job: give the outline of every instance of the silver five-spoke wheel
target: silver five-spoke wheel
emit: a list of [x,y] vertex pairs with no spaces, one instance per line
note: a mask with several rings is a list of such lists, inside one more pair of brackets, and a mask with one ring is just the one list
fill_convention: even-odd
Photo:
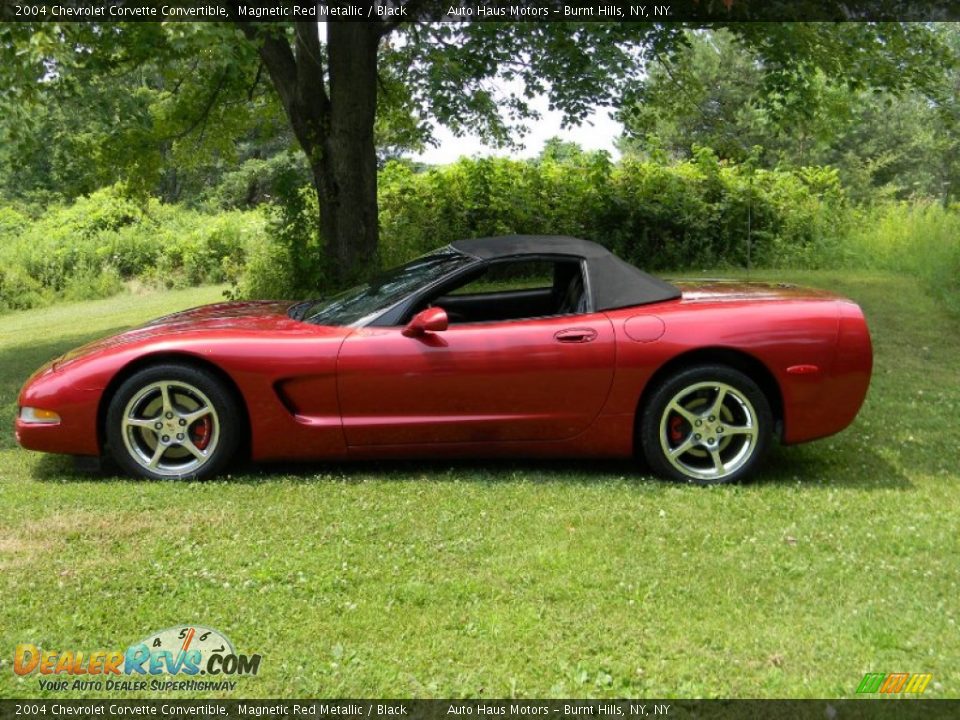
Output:
[[185,382],[159,381],[142,388],[127,404],[122,421],[124,443],[131,456],[144,467],[157,474],[178,477],[196,472],[207,462],[216,449],[220,432],[219,417],[210,400],[201,390]]
[[155,479],[209,476],[218,473],[232,457],[240,438],[238,422],[242,414],[236,398],[223,381],[211,371],[197,366],[166,364],[143,369],[123,382],[112,397],[107,416],[106,431],[109,448],[119,465],[131,473]]
[[746,475],[764,452],[769,441],[773,422],[769,403],[764,393],[751,378],[734,368],[707,365],[689,368],[678,373],[660,384],[643,410],[640,439],[645,454],[652,467],[660,473],[677,479],[704,484],[728,482]]
[[668,461],[683,474],[706,480],[718,480],[734,473],[747,463],[756,447],[757,431],[757,418],[755,409],[745,395],[723,382],[699,382],[683,389],[672,398],[661,417],[660,428],[660,443]]

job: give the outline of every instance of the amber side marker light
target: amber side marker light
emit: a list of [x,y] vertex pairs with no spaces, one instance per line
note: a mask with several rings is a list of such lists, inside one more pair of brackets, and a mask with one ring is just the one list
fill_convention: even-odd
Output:
[[58,413],[50,410],[30,407],[22,407],[20,410],[19,419],[25,424],[59,424],[61,419]]

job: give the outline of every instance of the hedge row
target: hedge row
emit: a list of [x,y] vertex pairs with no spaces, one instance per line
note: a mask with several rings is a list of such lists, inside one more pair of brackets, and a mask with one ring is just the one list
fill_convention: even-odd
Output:
[[654,270],[746,265],[748,261],[756,265],[817,264],[817,257],[844,232],[849,213],[834,169],[809,168],[798,172],[764,171],[722,164],[708,151],[700,151],[694,160],[670,166],[630,159],[614,165],[602,153],[580,153],[560,159],[528,162],[499,159],[472,159],[419,173],[398,162],[387,166],[380,177],[381,244],[385,263],[392,264],[457,238],[516,233],[575,235],[602,243],[636,264]]
[[[817,168],[791,172],[757,170],[720,163],[709,150],[701,150],[691,161],[669,166],[629,159],[614,165],[605,154],[576,152],[529,162],[504,159],[464,159],[447,166],[420,171],[408,163],[390,162],[380,173],[381,262],[388,267],[459,238],[516,233],[573,235],[601,242],[626,259],[650,270],[723,267],[788,265],[814,267],[832,262],[849,228],[851,215],[834,170]],[[320,243],[316,235],[316,202],[309,188],[292,187],[281,205],[267,211],[226,211],[211,213],[127,198],[119,188],[103,189],[67,207],[51,207],[34,217],[10,208],[0,208],[0,310],[33,307],[60,298],[83,299],[115,293],[130,279],[170,287],[228,281],[237,283],[236,294],[247,296],[293,296],[324,293]]]

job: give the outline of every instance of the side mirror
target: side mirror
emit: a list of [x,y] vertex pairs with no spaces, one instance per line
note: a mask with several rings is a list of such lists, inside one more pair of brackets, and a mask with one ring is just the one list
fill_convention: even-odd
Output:
[[415,315],[401,333],[408,337],[419,337],[429,332],[438,332],[445,331],[448,327],[448,318],[446,313],[441,307],[432,307],[426,309]]

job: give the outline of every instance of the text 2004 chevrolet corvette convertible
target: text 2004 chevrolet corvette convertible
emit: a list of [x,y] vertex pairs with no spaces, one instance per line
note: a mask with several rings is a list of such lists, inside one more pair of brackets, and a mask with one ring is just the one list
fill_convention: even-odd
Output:
[[859,306],[829,293],[776,284],[708,281],[675,286],[641,272],[594,243],[565,237],[514,236],[457,241],[330,299],[301,302],[243,302],[212,305],[180,312],[68,353],[35,372],[20,393],[15,435],[22,446],[40,451],[97,456],[107,449],[126,472],[151,478],[200,477],[219,473],[242,447],[254,460],[366,458],[412,456],[504,456],[628,457],[641,452],[657,473],[685,482],[712,483],[738,480],[753,470],[775,435],[788,444],[835,434],[855,419],[871,379],[872,353],[869,332]]

